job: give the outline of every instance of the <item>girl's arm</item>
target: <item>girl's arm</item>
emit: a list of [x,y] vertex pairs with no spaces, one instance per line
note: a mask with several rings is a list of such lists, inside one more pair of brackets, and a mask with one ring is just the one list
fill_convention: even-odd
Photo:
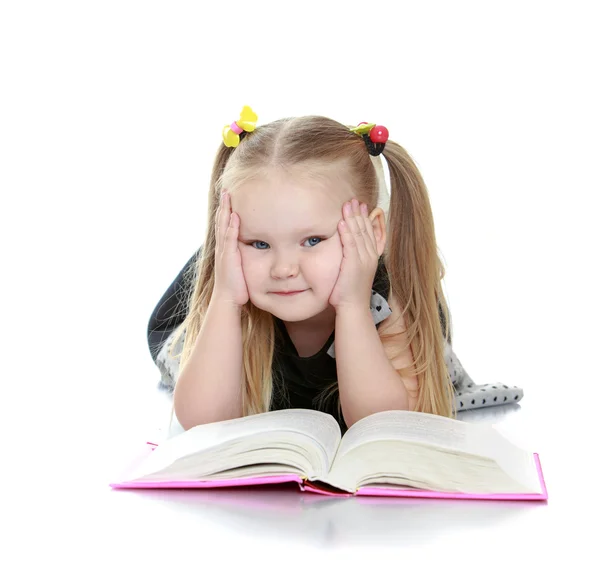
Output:
[[[409,346],[407,353],[400,354],[391,362],[385,350],[368,308],[354,308],[336,313],[335,338],[335,351],[340,399],[344,420],[348,427],[368,415],[385,410],[413,410],[416,399],[416,377],[402,378],[396,370],[412,364],[412,354]],[[397,322],[400,318],[394,322],[394,328],[401,329],[403,322]],[[407,385],[413,390],[409,392]]]
[[242,347],[241,308],[213,297],[210,302],[205,318],[189,358],[180,373],[174,391],[174,407],[177,418],[184,429],[188,429],[196,425],[242,417]]

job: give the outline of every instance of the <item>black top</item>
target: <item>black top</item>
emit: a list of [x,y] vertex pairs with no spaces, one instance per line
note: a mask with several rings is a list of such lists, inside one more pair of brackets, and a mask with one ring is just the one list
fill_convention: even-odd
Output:
[[[306,357],[300,357],[283,323],[279,318],[275,318],[275,350],[273,366],[274,374],[274,397],[271,409],[296,408],[319,409],[332,415],[338,422],[343,433],[348,429],[340,412],[338,416],[339,391],[326,398],[325,404],[319,405],[318,396],[332,384],[337,381],[336,360],[327,353],[335,338],[335,332],[332,332],[326,342],[316,354]],[[384,264],[380,261],[373,284],[373,289],[382,296],[387,299],[389,292],[389,283]]]
[[[286,408],[318,408],[315,398],[337,379],[336,359],[326,353],[334,340],[334,331],[318,352],[310,357],[300,357],[282,321],[275,317],[275,349],[273,365],[274,377],[274,392],[271,410]],[[190,269],[201,253],[201,247],[191,257],[164,294],[151,315],[147,329],[147,338],[151,355],[155,363],[159,352],[164,342],[175,329],[185,318],[188,308],[186,304],[188,294],[192,286]],[[387,300],[389,292],[389,282],[387,272],[381,259],[374,280],[373,289]],[[337,413],[339,395],[336,391],[320,409],[332,415],[339,423],[343,434],[347,429],[342,416]],[[439,312],[442,330],[446,327],[440,304]]]

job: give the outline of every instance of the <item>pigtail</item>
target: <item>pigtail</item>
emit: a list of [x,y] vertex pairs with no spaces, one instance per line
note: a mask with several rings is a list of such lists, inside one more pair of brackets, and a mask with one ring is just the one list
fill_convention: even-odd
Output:
[[390,295],[394,294],[403,310],[407,340],[413,352],[414,367],[419,383],[419,393],[415,410],[450,417],[455,416],[453,387],[444,357],[445,342],[450,340],[450,318],[447,304],[441,284],[445,271],[437,250],[433,217],[426,186],[420,173],[412,159],[402,147],[392,141],[388,141],[383,152],[388,164],[391,185],[386,248],[383,255],[390,282]]
[[176,335],[172,343],[171,350],[177,345],[181,337],[185,334],[182,351],[178,354],[169,353],[169,356],[175,359],[180,359],[179,366],[180,372],[190,356],[192,348],[200,329],[202,320],[206,312],[212,293],[214,282],[214,277],[216,238],[215,220],[220,198],[220,190],[218,182],[234,149],[221,145],[217,153],[213,166],[208,197],[208,220],[206,233],[202,249],[202,253],[184,276],[185,280],[193,284],[185,301],[187,305],[187,316],[177,329]]
[[[179,359],[179,374],[182,371],[191,354],[209,306],[214,291],[216,240],[216,216],[223,186],[223,173],[234,151],[241,152],[238,149],[221,145],[216,156],[211,175],[210,187],[208,195],[208,223],[202,253],[184,277],[192,283],[187,301],[187,316],[177,329],[175,338],[172,343],[173,348],[183,336],[183,346],[180,354],[170,356]],[[249,302],[242,309],[241,316],[243,356],[244,384],[242,394],[242,407],[244,416],[268,411],[272,399],[273,385],[271,370],[274,350],[274,327],[272,315],[259,310]],[[170,414],[173,419],[174,405]]]

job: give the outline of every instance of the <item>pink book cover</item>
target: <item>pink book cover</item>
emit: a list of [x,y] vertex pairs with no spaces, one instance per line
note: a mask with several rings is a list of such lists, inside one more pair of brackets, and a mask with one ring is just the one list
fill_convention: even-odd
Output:
[[538,454],[534,452],[534,457],[541,486],[543,491],[539,494],[533,493],[515,494],[511,493],[483,494],[430,491],[426,490],[401,488],[396,489],[387,487],[383,488],[372,487],[360,488],[353,494],[340,490],[336,491],[328,486],[314,481],[308,481],[297,475],[291,474],[222,480],[199,481],[194,480],[137,481],[127,480],[127,473],[131,472],[157,445],[149,442],[147,447],[117,479],[121,480],[108,484],[114,489],[147,489],[186,488],[190,489],[265,485],[297,482],[300,490],[329,496],[347,497],[364,496],[447,499],[498,500],[545,501],[549,498]]

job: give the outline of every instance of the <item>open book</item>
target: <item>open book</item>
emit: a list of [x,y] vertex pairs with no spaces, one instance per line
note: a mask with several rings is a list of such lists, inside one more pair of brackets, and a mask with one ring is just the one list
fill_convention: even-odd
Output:
[[109,485],[115,488],[193,488],[298,482],[302,490],[331,495],[378,495],[447,498],[546,500],[547,495],[538,456],[515,445],[490,425],[468,423],[427,413],[396,410],[377,412],[353,424],[342,437],[339,425],[331,415],[319,411],[304,409],[286,409],[219,422],[196,426],[158,444],[120,480]]

